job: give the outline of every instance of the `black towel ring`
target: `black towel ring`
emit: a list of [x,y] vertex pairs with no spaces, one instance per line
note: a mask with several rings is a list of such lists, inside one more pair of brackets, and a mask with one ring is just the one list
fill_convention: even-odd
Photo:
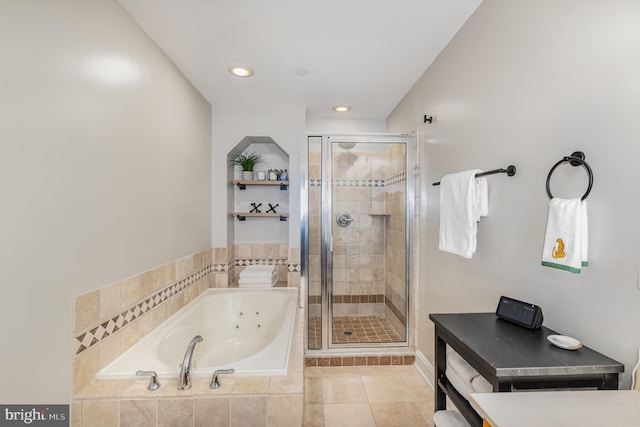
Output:
[[581,199],[583,202],[587,197],[592,189],[593,183],[593,175],[592,170],[589,165],[585,160],[585,156],[583,152],[578,151],[571,154],[571,156],[566,156],[561,160],[556,163],[551,169],[547,177],[546,184],[546,190],[549,198],[553,198],[550,188],[550,180],[551,176],[554,171],[559,165],[563,163],[568,162],[573,166],[583,166],[587,170],[589,182],[588,187]]

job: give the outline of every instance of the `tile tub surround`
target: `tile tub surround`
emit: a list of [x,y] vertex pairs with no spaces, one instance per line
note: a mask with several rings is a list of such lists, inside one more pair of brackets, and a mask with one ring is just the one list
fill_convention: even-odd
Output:
[[202,292],[212,286],[212,250],[209,249],[190,255],[96,290],[74,297],[73,350],[74,394],[78,394],[91,385],[97,372],[132,346],[157,326],[194,299]]
[[[216,390],[209,389],[211,378],[195,378],[191,390],[177,391],[177,379],[161,381],[161,388],[150,393],[147,389],[148,379],[107,381],[98,381],[84,392],[76,396],[72,406],[72,425],[92,427],[98,425],[121,426],[187,426],[216,426],[297,427],[302,425],[304,397],[303,356],[303,335],[304,309],[298,309],[293,346],[287,376],[270,376],[253,377],[226,375],[220,376],[221,388]],[[102,420],[97,425],[94,420]]]

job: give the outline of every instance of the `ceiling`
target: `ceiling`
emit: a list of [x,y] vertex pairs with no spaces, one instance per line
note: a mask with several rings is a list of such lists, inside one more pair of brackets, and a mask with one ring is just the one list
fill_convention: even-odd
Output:
[[[385,119],[478,6],[482,0],[172,0],[119,0],[137,22],[173,61],[211,104],[217,107],[246,105],[263,106],[304,106],[309,117],[346,117],[354,119]],[[255,75],[249,78],[236,78],[227,71],[229,67],[237,64],[247,65],[255,70]],[[347,104],[353,109],[346,113],[335,113],[330,109],[337,104]],[[298,75],[301,69],[307,70],[306,76]]]

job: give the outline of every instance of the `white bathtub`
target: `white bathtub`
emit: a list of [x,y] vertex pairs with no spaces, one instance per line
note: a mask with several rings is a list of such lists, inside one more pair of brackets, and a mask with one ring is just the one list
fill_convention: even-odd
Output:
[[96,374],[96,379],[115,379],[136,378],[135,373],[139,370],[153,370],[162,378],[176,378],[188,344],[194,336],[201,335],[204,340],[197,345],[193,356],[191,373],[193,377],[211,376],[216,369],[234,368],[237,375],[286,375],[292,344],[297,304],[297,288],[240,289],[231,288],[227,289],[209,289]]

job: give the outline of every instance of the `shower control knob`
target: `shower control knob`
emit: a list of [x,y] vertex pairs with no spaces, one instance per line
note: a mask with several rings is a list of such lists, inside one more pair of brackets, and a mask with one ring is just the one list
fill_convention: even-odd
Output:
[[336,219],[336,223],[340,226],[342,227],[346,227],[350,225],[354,220],[348,212],[342,212],[337,215]]

